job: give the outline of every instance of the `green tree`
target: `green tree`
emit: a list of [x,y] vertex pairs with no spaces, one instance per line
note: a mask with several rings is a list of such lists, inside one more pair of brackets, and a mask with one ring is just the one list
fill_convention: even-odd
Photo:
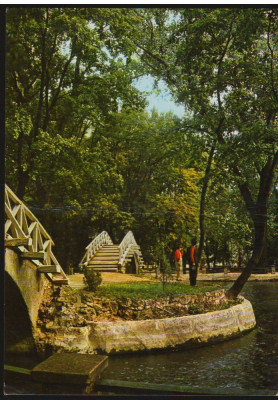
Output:
[[218,151],[222,156],[239,189],[253,223],[254,238],[252,255],[245,269],[228,292],[229,296],[237,296],[250,275],[254,267],[260,263],[265,243],[266,233],[268,201],[271,191],[274,174],[278,162],[277,137],[277,118],[278,106],[277,83],[278,77],[277,60],[278,14],[276,9],[262,8],[221,8],[215,9],[197,8],[187,9],[150,9],[130,10],[141,17],[141,26],[137,25],[133,31],[133,39],[136,46],[138,55],[144,63],[145,70],[166,81],[179,102],[184,103],[192,115],[192,120],[197,132],[216,141]]
[[192,168],[185,168],[190,161],[188,155],[184,150],[184,139],[179,120],[170,113],[163,115],[159,115],[154,111],[150,117],[146,112],[137,112],[128,110],[111,116],[111,122],[104,125],[101,131],[102,140],[115,162],[115,168],[122,180],[122,186],[117,196],[114,192],[114,206],[108,202],[106,208],[111,210],[103,216],[102,209],[94,217],[98,226],[103,220],[118,241],[127,229],[132,229],[146,256],[146,262],[156,262],[156,249],[164,242],[167,254],[169,258],[177,241],[183,241],[185,245],[193,231],[197,228],[196,224],[197,202],[199,174]]
[[[97,128],[111,112],[118,111],[121,104],[139,107],[144,105],[143,99],[131,84],[133,76],[125,66],[125,62],[118,57],[119,50],[113,55],[105,48],[106,38],[103,30],[97,25],[99,10],[82,8],[9,8],[7,14],[7,56],[6,113],[7,157],[7,181],[15,187],[20,198],[24,198],[26,190],[30,189],[30,181],[33,177],[33,172],[36,167],[39,152],[38,143],[44,134],[50,135],[50,139],[58,134],[63,137],[74,138],[79,145],[86,135]],[[45,182],[37,176],[38,185],[43,186]]]

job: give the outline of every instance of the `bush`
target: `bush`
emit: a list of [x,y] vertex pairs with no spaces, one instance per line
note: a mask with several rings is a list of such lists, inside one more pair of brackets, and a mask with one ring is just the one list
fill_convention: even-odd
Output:
[[170,263],[170,262],[166,256],[164,250],[162,250],[158,257],[158,259],[160,267],[160,279],[162,283],[163,290],[167,289],[166,288],[166,283],[167,283],[173,279],[172,275],[173,273]]
[[196,304],[192,304],[189,306],[188,313],[192,315],[204,313],[205,311],[203,306],[201,305]]
[[101,275],[99,271],[95,271],[91,268],[86,267],[84,271],[84,275],[83,280],[87,287],[90,291],[96,291],[98,287],[99,287],[102,281],[102,279]]

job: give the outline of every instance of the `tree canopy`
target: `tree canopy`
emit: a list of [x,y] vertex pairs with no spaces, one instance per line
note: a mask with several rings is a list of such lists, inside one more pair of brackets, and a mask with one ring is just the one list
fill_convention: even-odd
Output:
[[253,223],[254,232],[253,251],[252,256],[246,269],[230,291],[231,295],[237,294],[250,275],[253,268],[260,262],[265,244],[268,202],[278,161],[277,137],[278,133],[278,98],[277,93],[278,71],[277,65],[278,14],[275,9],[261,8],[200,8],[170,9],[146,9],[134,10],[141,18],[140,25],[134,29],[134,42],[137,47],[137,52],[148,71],[165,80],[178,101],[184,103],[191,115],[192,126],[196,133],[216,141],[217,147],[216,151],[222,158],[240,192]]
[[[248,248],[251,252],[246,268],[230,291],[231,296],[237,295],[252,272],[266,257],[266,248],[274,261],[278,255],[270,249],[276,243],[278,136],[278,11],[268,7],[246,8],[173,8],[169,7],[151,8],[12,7],[7,10],[6,123],[6,182],[30,205],[54,238],[57,255],[65,265],[77,264],[91,236],[105,229],[119,242],[126,230],[133,229],[149,263],[155,261],[162,246],[170,258],[173,248],[179,244],[187,247],[192,237],[200,233],[199,263],[204,249],[207,256],[218,251],[220,260],[228,259],[232,248],[240,252]],[[182,120],[170,113],[160,114],[154,110],[150,116],[145,110],[147,98],[133,86],[133,79],[149,73],[158,81],[166,82],[176,102],[185,105],[186,115]]]

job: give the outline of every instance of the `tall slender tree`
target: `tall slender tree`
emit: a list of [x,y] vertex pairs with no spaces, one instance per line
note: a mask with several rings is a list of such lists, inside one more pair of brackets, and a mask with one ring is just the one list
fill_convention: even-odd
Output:
[[253,252],[248,264],[227,294],[233,297],[238,295],[253,270],[260,262],[265,244],[268,202],[278,161],[278,131],[277,127],[278,109],[278,61],[278,13],[276,9],[262,8],[224,8],[150,9],[130,10],[141,17],[141,25],[134,28],[134,42],[138,55],[144,64],[147,71],[166,81],[179,102],[184,103],[191,112],[196,131],[209,136],[217,142],[217,152],[221,153],[229,170],[237,184],[253,223]]

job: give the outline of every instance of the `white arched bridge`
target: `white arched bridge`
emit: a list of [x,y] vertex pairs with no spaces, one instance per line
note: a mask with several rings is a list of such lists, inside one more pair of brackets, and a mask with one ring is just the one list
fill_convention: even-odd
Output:
[[[7,329],[5,335],[8,340],[13,333],[16,342],[24,324],[26,325],[26,337],[35,331],[39,308],[42,301],[45,289],[49,284],[56,285],[68,284],[69,280],[53,253],[53,240],[35,216],[7,185],[5,185],[5,212],[6,216],[5,229],[5,321]],[[96,236],[86,248],[85,254],[80,263],[81,267],[91,268],[98,271],[107,272],[138,273],[143,267],[143,261],[140,249],[131,230],[127,233],[120,244],[113,244],[108,232],[104,231]],[[23,315],[28,316],[28,323],[25,324]]]
[[[21,260],[30,260],[36,267],[36,271],[39,273],[45,274],[49,280],[56,284],[68,283],[67,277],[53,253],[52,248],[54,244],[52,239],[34,215],[28,208],[15,194],[6,184],[5,187],[5,211],[6,215],[5,230],[5,247],[15,250],[18,254]],[[9,263],[5,264],[5,268],[9,270]]]
[[68,278],[55,257],[52,250],[54,244],[52,239],[34,215],[28,208],[15,194],[6,184],[5,189],[5,212],[6,216],[5,229],[5,346],[11,351],[20,351],[28,345],[32,347],[34,343],[29,341],[35,334],[39,308],[42,301],[45,289],[50,284],[57,285],[68,284]]
[[[124,237],[120,244],[114,244],[111,238],[107,232],[104,231],[96,236],[86,248],[86,251],[79,265],[81,269],[85,267],[104,272],[119,272],[126,273],[124,272],[138,273],[142,268],[144,264],[140,247],[137,243],[131,230]],[[127,270],[132,262],[134,267]]]

